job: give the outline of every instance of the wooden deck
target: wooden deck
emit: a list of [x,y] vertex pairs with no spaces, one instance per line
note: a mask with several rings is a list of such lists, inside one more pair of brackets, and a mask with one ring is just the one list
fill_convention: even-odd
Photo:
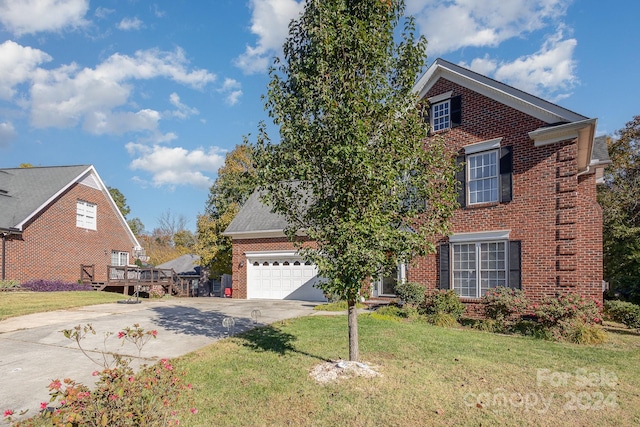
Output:
[[177,275],[173,269],[168,269],[146,268],[134,266],[110,266],[107,266],[107,282],[94,281],[91,266],[82,266],[82,276],[81,280],[85,283],[89,283],[93,286],[94,290],[116,292],[120,292],[126,295],[133,295],[136,291],[149,293],[154,286],[161,286],[166,294],[174,296],[192,296],[191,285],[191,278],[183,278]]

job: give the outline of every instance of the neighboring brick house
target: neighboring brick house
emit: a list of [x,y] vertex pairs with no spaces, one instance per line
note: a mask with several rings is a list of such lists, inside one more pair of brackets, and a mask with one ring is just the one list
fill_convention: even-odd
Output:
[[22,282],[32,279],[43,279],[76,282],[81,279],[81,265],[94,266],[94,281],[103,282],[107,281],[107,265],[131,265],[135,252],[142,248],[92,165],[19,168],[0,169],[0,233],[2,237],[2,279]]
[[[399,266],[396,276],[373,281],[372,296],[393,296],[393,286],[398,281],[408,280],[425,284],[429,288],[454,289],[466,303],[476,302],[488,288],[499,286],[521,288],[532,301],[561,292],[572,291],[602,301],[602,211],[596,200],[596,183],[608,161],[604,139],[595,138],[596,121],[446,61],[438,59],[419,80],[414,89],[421,99],[429,100],[430,137],[442,137],[457,153],[460,208],[454,214],[450,235],[440,239],[437,254],[415,259],[408,265]],[[233,275],[234,297],[267,297],[272,288],[284,289],[280,276],[293,274],[282,267],[283,259],[293,259],[293,247],[282,234],[285,222],[259,203],[254,193],[225,233],[233,238]]]

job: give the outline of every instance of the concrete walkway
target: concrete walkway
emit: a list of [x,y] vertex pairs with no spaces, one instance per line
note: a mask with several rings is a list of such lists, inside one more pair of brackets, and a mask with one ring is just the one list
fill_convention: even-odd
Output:
[[[299,301],[267,300],[240,300],[216,298],[186,298],[158,301],[144,301],[139,304],[125,304],[111,303],[23,316],[0,321],[0,412],[10,408],[16,412],[29,408],[29,415],[37,412],[40,402],[49,402],[48,385],[52,379],[70,378],[88,385],[95,384],[95,379],[91,373],[102,368],[102,350],[130,356],[139,364],[152,363],[161,358],[174,358],[206,346],[231,333],[238,333],[260,325],[268,324],[281,320],[313,314],[314,303]],[[105,339],[104,333],[116,333],[137,323],[146,330],[158,330],[157,339],[150,340],[144,347],[140,356],[134,345],[114,336]],[[83,346],[98,363],[93,362],[84,356],[75,343],[65,338],[60,331],[91,323],[97,334],[89,336],[82,342]],[[230,331],[223,319],[232,317],[235,324]]]

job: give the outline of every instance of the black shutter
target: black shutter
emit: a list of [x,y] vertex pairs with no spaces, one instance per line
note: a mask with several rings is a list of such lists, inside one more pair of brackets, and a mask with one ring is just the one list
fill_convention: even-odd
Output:
[[450,255],[448,243],[444,243],[439,246],[439,288],[448,290],[450,287],[450,264],[449,259]]
[[521,241],[517,240],[512,240],[508,242],[509,248],[508,247],[509,257],[509,287],[515,289],[521,289]]
[[465,162],[466,158],[464,154],[456,157],[456,163],[457,169],[455,177],[456,181],[457,196],[457,200],[461,208],[466,206],[466,166]]
[[450,103],[450,111],[451,129],[461,125],[461,96],[456,96],[451,98]]
[[513,147],[511,146],[507,146],[500,149],[500,162],[499,166],[500,170],[500,202],[508,202],[512,200],[512,189],[513,153],[512,155]]

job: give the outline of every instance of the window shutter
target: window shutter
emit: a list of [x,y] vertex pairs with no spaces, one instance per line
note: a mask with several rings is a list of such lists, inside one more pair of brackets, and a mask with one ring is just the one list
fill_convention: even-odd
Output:
[[521,289],[521,241],[517,240],[512,240],[508,242],[509,246],[509,287],[515,289]]
[[456,96],[451,98],[450,103],[450,111],[451,129],[461,125],[461,96]]
[[423,104],[421,108],[421,115],[423,122],[427,125],[428,129],[427,136],[431,136],[432,132],[430,119],[431,113],[431,106],[427,104]]
[[500,202],[508,202],[512,200],[513,194],[512,186],[513,156],[513,146],[507,146],[500,149],[500,162],[499,166],[500,170]]
[[466,159],[465,155],[461,155],[456,157],[456,163],[457,169],[455,177],[456,181],[457,181],[456,186],[458,192],[457,196],[457,200],[461,208],[466,206],[466,165],[464,165]]
[[444,243],[439,246],[439,288],[448,290],[450,287],[450,267],[449,256],[450,258],[449,243]]

